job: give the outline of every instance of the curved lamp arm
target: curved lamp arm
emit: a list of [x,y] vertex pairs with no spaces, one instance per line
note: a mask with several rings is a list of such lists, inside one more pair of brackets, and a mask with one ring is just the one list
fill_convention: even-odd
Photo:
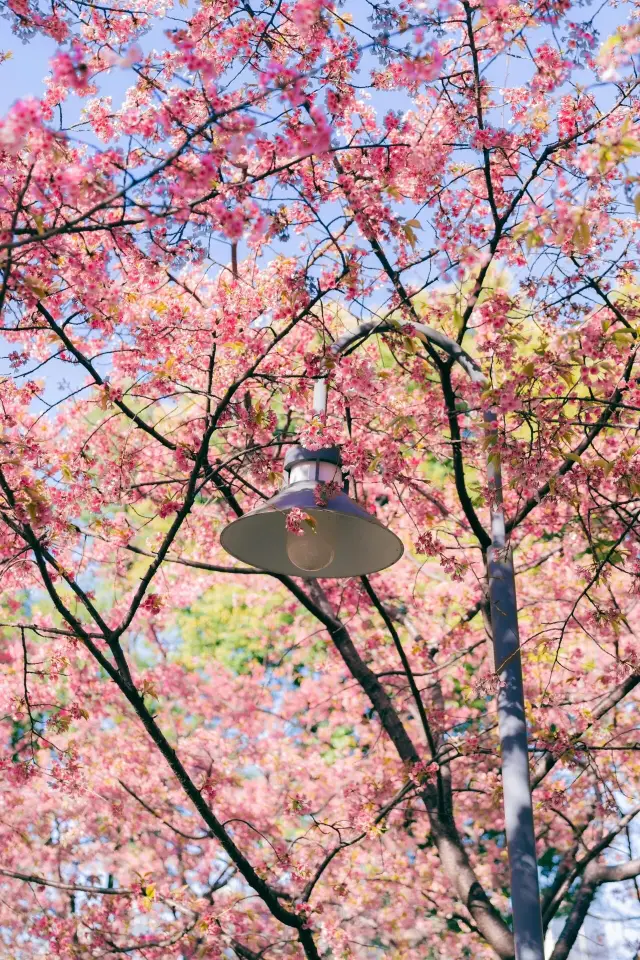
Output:
[[[454,340],[443,333],[428,325],[411,321],[405,324],[392,324],[387,321],[370,321],[362,324],[355,331],[346,333],[332,344],[330,349],[331,353],[337,356],[341,355],[356,344],[361,343],[373,335],[388,332],[397,332],[399,327],[408,326],[423,340],[441,349],[462,368],[472,382],[486,387],[491,383],[477,361],[472,357]],[[504,552],[506,548],[506,531],[503,504],[503,495],[500,454],[496,443],[489,443],[487,462],[488,483],[491,499],[491,532],[492,550]],[[316,384],[314,392],[314,410],[319,413],[326,413],[327,391],[325,378],[321,378]],[[497,414],[492,404],[484,410],[484,420],[488,434],[497,439]]]
[[379,334],[387,332],[396,332],[404,326],[411,327],[420,338],[441,349],[463,368],[473,382],[488,386],[489,381],[477,361],[473,358],[454,340],[431,326],[413,321],[391,323],[385,320],[364,322],[355,331],[346,333],[335,341],[330,348],[331,352],[339,356],[355,343],[362,342],[374,334]]

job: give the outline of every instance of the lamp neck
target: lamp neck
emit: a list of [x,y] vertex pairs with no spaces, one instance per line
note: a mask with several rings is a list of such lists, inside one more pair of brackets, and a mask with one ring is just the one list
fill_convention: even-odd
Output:
[[285,480],[290,484],[303,481],[332,482],[343,484],[343,478],[339,448],[335,446],[312,450],[297,445],[289,448],[286,454],[284,465]]
[[288,483],[293,484],[302,481],[312,481],[328,483],[333,482],[343,485],[343,475],[340,466],[318,460],[314,461],[302,461],[294,464],[288,472]]

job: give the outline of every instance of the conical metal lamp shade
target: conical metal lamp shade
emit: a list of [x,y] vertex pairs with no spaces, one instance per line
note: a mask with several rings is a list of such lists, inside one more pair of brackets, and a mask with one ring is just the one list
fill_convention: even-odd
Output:
[[[262,506],[233,522],[223,530],[220,540],[224,549],[238,560],[266,571],[309,578],[345,578],[376,572],[394,564],[403,554],[403,544],[397,536],[342,492],[331,498],[326,507],[319,507],[315,499],[316,481],[308,480],[286,486]],[[288,511],[297,507],[313,518],[316,535],[329,545],[330,562],[317,571],[302,569],[291,561],[286,546],[291,543],[291,535],[287,536],[286,523]]]

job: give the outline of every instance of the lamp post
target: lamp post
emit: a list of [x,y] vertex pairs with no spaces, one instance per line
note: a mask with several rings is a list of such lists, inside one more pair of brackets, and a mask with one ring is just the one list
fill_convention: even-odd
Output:
[[[378,571],[398,561],[404,549],[397,537],[346,495],[341,467],[339,451],[335,447],[314,451],[294,446],[285,459],[286,486],[262,506],[231,523],[221,534],[221,545],[236,558],[267,571],[308,577],[350,577]],[[487,566],[495,667],[500,682],[497,701],[502,767],[503,799],[510,872],[513,921],[516,960],[545,960],[528,755],[528,746],[513,561],[506,537],[500,457],[497,445],[487,443],[488,484],[491,496],[491,545],[488,551]],[[415,334],[442,350],[463,368],[473,382],[487,387],[488,381],[478,364],[457,343],[432,327],[411,321]],[[376,322],[361,325],[356,333],[348,333],[333,344],[332,352],[338,355],[354,342],[398,327]],[[319,414],[326,410],[326,383],[320,379],[314,393],[314,407]],[[483,416],[488,438],[497,437],[496,410],[490,405]],[[295,507],[310,518],[297,530],[288,529],[287,517]],[[318,504],[315,491],[319,483],[330,485],[327,503]]]

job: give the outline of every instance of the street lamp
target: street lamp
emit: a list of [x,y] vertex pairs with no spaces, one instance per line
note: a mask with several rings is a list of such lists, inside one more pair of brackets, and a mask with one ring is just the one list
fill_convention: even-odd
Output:
[[[311,452],[297,446],[285,461],[285,472],[289,474],[289,483],[265,504],[230,524],[221,535],[221,545],[236,558],[269,572],[311,577],[348,577],[378,571],[396,562],[404,551],[398,538],[342,492],[330,499],[325,507],[318,506],[314,491],[319,483],[335,483],[343,480],[337,448]],[[512,908],[516,960],[544,960],[544,946],[528,754],[528,745],[513,560],[506,538],[501,469],[494,407],[489,402],[483,416],[487,435],[487,468],[491,505],[491,545],[486,555],[495,667],[500,683],[497,699],[505,825],[510,871]],[[465,352],[459,344],[436,329],[411,320],[412,334],[443,350],[477,384],[487,388],[490,384],[476,361]],[[331,346],[334,356],[374,333],[398,330],[398,326],[372,320],[340,338]],[[298,544],[288,535],[286,517],[295,506],[310,517]],[[314,409],[321,414],[326,410],[326,383],[321,379],[314,392]]]
[[[285,484],[282,489],[262,505],[228,525],[221,534],[221,544],[226,551],[239,560],[275,573],[312,578],[320,577],[345,578],[372,573],[393,565],[403,554],[403,543],[398,537],[348,496],[338,447],[330,447],[312,451],[295,445],[287,453],[284,464]],[[300,511],[300,520],[292,530],[286,520],[293,509]]]

